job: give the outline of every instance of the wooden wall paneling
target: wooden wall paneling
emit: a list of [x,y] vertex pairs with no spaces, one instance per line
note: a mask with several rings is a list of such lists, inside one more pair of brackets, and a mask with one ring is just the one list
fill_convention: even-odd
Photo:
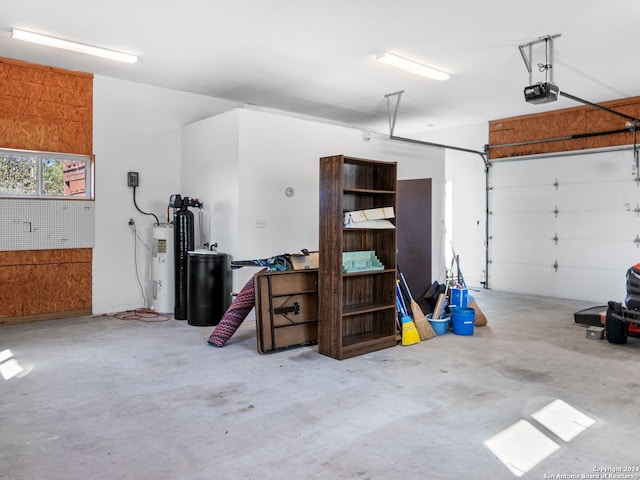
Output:
[[[489,121],[489,158],[494,159],[518,156],[558,152],[633,144],[633,134],[626,127],[626,120],[622,117],[592,106],[583,105],[575,107],[547,112],[497,120]],[[640,96],[608,102],[602,102],[602,106],[640,119]],[[616,131],[626,130],[617,134],[590,136],[554,141],[543,141],[553,139]],[[523,142],[533,142],[525,145],[508,145]]]
[[75,263],[82,262],[84,263],[92,261],[92,249],[88,248],[82,248],[80,249],[63,249],[41,250],[2,251],[0,251],[0,267],[16,265],[30,265],[58,263]]
[[92,155],[92,115],[93,75],[49,67],[36,66],[13,60],[0,58],[0,146],[7,148],[81,154]]
[[92,249],[61,249],[9,252],[0,252],[0,316],[0,323],[16,323],[18,319],[31,316],[41,316],[47,314],[80,311],[90,315],[92,303]]
[[[0,58],[0,144],[2,148],[88,155],[93,155],[93,78],[92,74],[32,64],[12,59]],[[66,249],[59,250],[0,251],[0,324],[5,324],[90,314],[92,306],[92,249]]]

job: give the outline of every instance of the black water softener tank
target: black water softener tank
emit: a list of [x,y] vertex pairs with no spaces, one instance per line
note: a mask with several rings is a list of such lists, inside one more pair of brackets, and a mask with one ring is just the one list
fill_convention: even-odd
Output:
[[229,255],[209,250],[196,250],[188,253],[188,299],[187,303],[188,313],[188,324],[196,326],[206,326],[217,325],[231,303],[232,276],[231,265],[231,259]]

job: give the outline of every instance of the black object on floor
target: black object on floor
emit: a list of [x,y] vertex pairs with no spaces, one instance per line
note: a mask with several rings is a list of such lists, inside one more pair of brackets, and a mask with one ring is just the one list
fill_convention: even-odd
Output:
[[206,326],[217,325],[232,302],[231,290],[232,286],[232,274],[230,264],[231,257],[226,254],[207,250],[188,252],[188,294],[187,307],[189,324],[195,326]]
[[607,305],[603,305],[601,306],[596,306],[574,313],[575,324],[576,323],[592,326],[602,326],[603,324],[601,321],[601,313],[606,314],[607,310]]

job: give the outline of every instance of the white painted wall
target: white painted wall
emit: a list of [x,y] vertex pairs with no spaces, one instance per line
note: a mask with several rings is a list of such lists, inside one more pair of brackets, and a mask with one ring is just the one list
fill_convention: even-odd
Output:
[[[433,220],[439,224],[443,217],[444,195],[444,154],[442,150],[411,144],[389,141],[385,136],[375,135],[365,141],[362,131],[272,112],[241,109],[185,126],[183,132],[181,188],[202,200],[213,221],[210,227],[211,241],[219,243],[219,251],[230,254],[235,259],[260,258],[307,248],[318,250],[319,178],[319,157],[342,154],[375,160],[398,161],[398,179],[433,178]],[[245,267],[234,272],[234,291],[238,290],[256,272],[255,268]],[[438,261],[442,247],[440,238],[433,238],[433,275],[437,276],[444,266]],[[265,219],[267,228],[255,228],[255,219]],[[292,186],[296,192],[292,198],[285,197],[285,188]]]
[[[140,186],[137,190],[137,203],[142,210],[155,213],[161,221],[166,221],[169,196],[174,193],[200,198],[204,202],[208,240],[219,243],[219,250],[239,259],[268,256],[283,252],[318,248],[318,158],[339,153],[373,159],[398,161],[398,178],[433,178],[433,219],[436,224],[443,222],[444,156],[442,150],[390,141],[384,136],[373,134],[367,142],[359,130],[297,118],[279,113],[234,108],[236,103],[98,76],[94,80],[94,151],[96,159],[96,245],[93,254],[93,311],[97,314],[148,306],[151,294],[150,255],[142,243],[136,241],[127,221],[132,217],[143,241],[150,246],[154,218],[141,214],[134,208],[131,188],[126,186],[126,172],[137,171],[140,175]],[[441,238],[433,238],[433,277],[437,277],[443,269]],[[244,268],[234,274],[234,290],[240,288],[256,269]],[[136,260],[147,303],[143,300],[136,276]],[[255,219],[266,219],[266,229],[254,229]],[[291,199],[283,194],[288,185],[296,190]]]
[[[451,183],[453,191],[453,227],[451,233],[453,246],[444,240],[445,235],[443,222],[433,225],[434,231],[439,233],[444,244],[442,254],[445,250],[454,251],[460,257],[460,267],[468,287],[481,287],[486,278],[485,273],[486,205],[485,196],[486,187],[484,163],[480,155],[445,149],[446,180]],[[488,125],[483,123],[435,132],[424,140],[482,152],[488,141]],[[444,273],[439,280],[444,281]]]
[[[141,184],[137,191],[138,206],[166,221],[168,199],[172,192],[200,198],[205,204],[207,238],[238,260],[318,247],[318,158],[339,153],[366,158],[398,161],[399,179],[433,178],[433,278],[444,280],[446,242],[443,231],[445,178],[454,184],[453,241],[468,285],[478,287],[485,278],[485,184],[484,167],[478,155],[387,140],[385,135],[373,134],[367,142],[361,131],[269,111],[233,109],[239,105],[213,98],[96,76],[94,82],[94,150],[96,157],[96,244],[93,262],[93,311],[98,314],[145,306],[136,277],[133,234],[127,223],[133,217],[141,237],[149,246],[154,218],[138,213],[133,206],[132,189],[126,186],[126,171],[139,171]],[[602,302],[623,297],[625,269],[638,261],[640,251],[632,241],[640,232],[640,218],[633,211],[640,202],[640,188],[630,180],[631,152],[623,152],[498,164],[491,168],[491,236],[489,288]],[[486,123],[432,134],[424,140],[479,150],[489,141]],[[563,210],[576,210],[560,224],[547,214],[532,219],[516,213],[550,201]],[[150,256],[141,242],[137,242],[138,273],[148,301],[151,294],[149,273]],[[535,185],[525,194],[505,195],[522,189],[520,183],[549,184],[557,177],[566,188],[535,193]],[[244,268],[234,273],[234,290],[238,290],[256,269]],[[527,243],[517,238],[526,226],[536,225]],[[287,185],[296,189],[292,199],[283,195]],[[266,229],[255,228],[255,219],[265,219]],[[536,266],[522,264],[525,257],[535,257]],[[561,239],[557,247],[549,245],[555,232]],[[560,266],[557,274],[550,266],[556,259]]]
[[[103,77],[97,75],[94,79],[94,151],[96,159],[96,240],[93,255],[93,311],[97,314],[147,306],[143,302],[135,275],[134,236],[128,225],[129,218],[133,218],[141,237],[150,246],[151,231],[155,218],[138,213],[133,205],[132,188],[127,187],[126,176],[127,171],[138,171],[140,175],[140,186],[137,190],[137,203],[142,210],[155,213],[161,221],[165,220],[169,195],[180,191],[181,126],[185,124],[228,110],[237,104],[212,98]],[[144,246],[138,242],[138,259],[140,277],[148,299],[151,294],[149,276],[150,257]]]
[[[133,206],[132,189],[126,186],[126,171],[139,171],[141,184],[137,191],[138,206],[166,221],[168,198],[173,192],[200,198],[206,204],[208,240],[219,243],[219,249],[239,259],[267,256],[282,252],[318,248],[318,157],[340,153],[374,159],[398,161],[399,178],[433,178],[433,278],[443,279],[445,249],[443,219],[445,177],[453,182],[454,198],[453,240],[468,285],[477,286],[484,280],[484,166],[477,155],[390,141],[385,136],[375,134],[366,142],[361,131],[272,112],[233,108],[239,105],[217,99],[98,76],[94,80],[94,152],[96,156],[96,244],[93,254],[93,312],[99,314],[144,306],[135,270],[134,236],[127,223],[132,217],[143,240],[149,245],[154,218],[138,213]],[[629,266],[637,262],[640,252],[632,241],[640,232],[640,219],[633,211],[640,202],[640,188],[630,181],[630,152],[528,162],[493,167],[490,181],[499,193],[501,186],[514,185],[523,178],[547,183],[552,176],[567,185],[578,182],[560,208],[581,196],[589,199],[588,207],[576,206],[577,211],[562,236],[571,236],[571,228],[594,229],[594,238],[561,244],[551,257],[560,263],[559,275],[551,275],[546,256],[540,263],[547,270],[541,275],[525,269],[500,267],[501,258],[523,258],[528,252],[522,250],[522,242],[493,241],[491,255],[496,258],[489,271],[490,288],[598,301],[621,298],[624,294],[624,274]],[[479,150],[488,142],[487,124],[481,124],[435,133],[425,140]],[[137,243],[138,272],[148,300],[151,294],[149,274],[150,256],[141,242]],[[490,209],[498,212],[511,201],[511,197],[492,194]],[[246,267],[235,274],[234,289],[238,289],[253,273]],[[541,223],[539,230],[545,239],[556,232],[555,225]],[[492,219],[491,229],[518,230],[520,223],[496,224]],[[255,219],[266,219],[266,229],[254,229]],[[297,191],[292,199],[285,197],[284,190],[289,185]],[[598,210],[605,202],[613,216]]]
[[[240,179],[239,148],[240,140],[239,117],[240,110],[236,109],[193,123],[182,128],[181,167],[181,177],[180,194],[197,198],[203,203],[204,223],[201,229],[196,215],[196,248],[201,248],[205,242],[211,244],[217,243],[219,252],[229,253],[237,242],[240,189]],[[204,232],[204,239],[199,233]]]

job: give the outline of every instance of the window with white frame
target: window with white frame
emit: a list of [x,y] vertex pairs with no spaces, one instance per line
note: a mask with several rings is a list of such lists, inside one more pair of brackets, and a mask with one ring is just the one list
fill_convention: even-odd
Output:
[[0,197],[28,197],[93,199],[93,179],[92,172],[93,160],[91,156],[14,150],[0,149]]

